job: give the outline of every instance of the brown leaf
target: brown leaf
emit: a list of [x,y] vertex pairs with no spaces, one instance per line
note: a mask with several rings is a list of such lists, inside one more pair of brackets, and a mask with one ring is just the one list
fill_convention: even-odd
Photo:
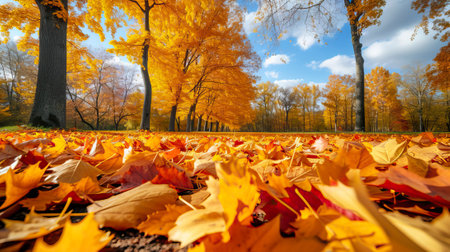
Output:
[[90,212],[95,212],[95,218],[101,226],[111,227],[118,230],[122,230],[136,227],[141,222],[145,220],[148,215],[158,210],[164,210],[166,204],[174,204],[177,199],[177,194],[175,190],[166,185],[157,185],[147,182],[135,188],[104,200],[96,201],[86,209]]
[[98,175],[103,174],[103,171],[100,170],[81,160],[70,159],[61,165],[47,169],[54,172],[45,178],[45,182],[54,183],[68,183],[70,184],[75,183],[86,177],[90,177],[91,179],[96,180]]

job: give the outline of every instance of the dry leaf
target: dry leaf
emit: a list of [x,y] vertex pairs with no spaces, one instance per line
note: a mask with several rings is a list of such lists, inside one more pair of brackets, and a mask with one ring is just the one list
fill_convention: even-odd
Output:
[[104,173],[100,170],[81,160],[69,159],[64,164],[54,167],[47,169],[54,172],[45,178],[45,182],[54,183],[67,183],[72,184],[77,182],[86,177],[89,177],[96,182],[98,174],[99,175]]
[[146,219],[147,215],[159,210],[164,210],[166,204],[174,204],[177,199],[177,194],[175,190],[166,185],[157,185],[147,182],[135,188],[104,200],[96,201],[88,207],[88,212],[95,212],[95,218],[101,226],[111,227],[118,230],[124,230],[128,228],[133,228]]
[[94,219],[93,213],[89,214],[79,223],[74,224],[69,221],[65,224],[63,232],[59,240],[55,244],[51,245],[47,244],[42,238],[38,239],[33,249],[34,252],[63,251],[80,251],[86,252],[93,251],[98,251],[107,245],[113,236],[98,229],[98,223]]
[[395,138],[391,138],[386,141],[385,141],[378,145],[373,147],[371,154],[373,158],[377,163],[382,164],[391,164],[395,162],[400,157],[407,147],[408,141],[404,141],[401,143],[397,143],[396,139]]
[[50,233],[62,227],[64,223],[69,216],[69,214],[62,216],[51,218],[44,217],[36,213],[32,210],[29,214],[27,214],[24,221],[10,220],[6,219],[2,219],[2,221],[5,225],[3,229],[0,230],[0,243],[15,241],[26,240],[38,238]]
[[17,173],[11,169],[5,174],[6,188],[6,201],[0,207],[2,209],[9,206],[24,196],[32,189],[36,187],[39,183],[45,171],[46,170],[39,167],[39,163],[36,164],[28,166],[26,169],[21,172]]

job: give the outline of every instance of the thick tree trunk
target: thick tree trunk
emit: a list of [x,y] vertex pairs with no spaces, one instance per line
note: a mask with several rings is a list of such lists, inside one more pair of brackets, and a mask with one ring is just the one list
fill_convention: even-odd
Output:
[[175,125],[177,109],[177,104],[173,106],[172,105],[171,112],[169,122],[169,131],[175,131]]
[[219,132],[219,121],[216,121],[216,132]]
[[180,130],[180,120],[181,120],[179,116],[176,121],[177,125],[177,129],[179,133]]
[[[53,14],[61,9],[48,5],[42,4],[43,0],[36,0],[37,5],[39,6],[40,14],[39,43],[39,55],[38,74],[35,97],[29,123],[34,126],[40,126],[56,128],[66,128],[66,83],[67,51],[66,43],[67,39],[67,22],[57,17]],[[67,10],[67,0],[61,0],[66,10]]]
[[189,109],[189,110],[186,120],[187,120],[186,123],[186,132],[190,132],[192,128],[192,123],[191,123],[193,119],[192,116],[192,114],[195,108],[194,109],[195,105],[193,104],[192,104]]
[[[150,79],[148,71],[148,64],[149,44],[150,42],[147,38],[143,45],[142,56],[142,61],[141,70],[143,78],[145,92],[144,90],[144,102],[142,114],[141,119],[140,129],[145,130],[149,130],[150,128],[151,109],[152,95],[152,88]],[[151,8],[149,4],[148,0],[145,0],[145,8],[144,12],[145,18],[144,17],[145,27],[145,31],[150,33],[149,18],[149,13]]]
[[205,132],[208,131],[208,122],[209,116],[208,116],[205,121],[204,130]]
[[357,24],[350,24],[351,30],[352,43],[355,56],[356,66],[356,78],[355,95],[356,93],[355,102],[355,131],[361,132],[365,132],[365,122],[364,99],[364,61],[361,50],[362,46],[360,42],[360,33],[359,35]]
[[202,119],[203,115],[201,115],[198,119],[197,127],[197,131],[201,131],[202,121]]
[[213,123],[211,120],[209,128],[209,132],[212,132],[213,124]]

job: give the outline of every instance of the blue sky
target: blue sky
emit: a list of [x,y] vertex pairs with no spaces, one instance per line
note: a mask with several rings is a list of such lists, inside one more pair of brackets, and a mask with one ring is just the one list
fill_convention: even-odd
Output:
[[[276,48],[267,43],[261,44],[261,37],[252,32],[257,25],[254,20],[254,14],[257,9],[255,4],[250,5],[240,2],[247,7],[245,27],[252,44],[262,59],[264,64],[259,72],[262,81],[271,81],[283,86],[293,86],[299,83],[326,83],[330,74],[354,74],[354,57],[348,22],[342,17],[335,22],[336,26],[342,31],[332,33],[325,37],[321,37],[322,43],[313,40],[311,33],[304,32],[305,26],[302,22],[287,29],[287,34]],[[410,9],[411,0],[386,0],[386,5],[383,9],[383,14],[380,19],[381,23],[379,26],[373,26],[365,30],[361,40],[363,44],[363,56],[365,60],[365,72],[367,73],[376,66],[382,66],[393,72],[403,73],[407,67],[418,64],[425,65],[430,63],[444,43],[433,39],[431,34],[426,35],[420,30],[413,41],[410,40],[416,26],[422,18],[416,12]],[[264,54],[269,50],[270,56],[268,57]]]
[[[257,24],[254,19],[258,6],[255,2],[239,0],[238,4],[246,9],[244,27],[255,51],[260,55],[263,64],[259,73],[260,81],[271,81],[281,86],[292,87],[300,83],[317,83],[322,85],[326,83],[330,74],[354,74],[354,58],[350,35],[349,26],[344,16],[338,17],[335,24],[341,31],[328,34],[329,35],[321,38],[321,44],[312,38],[313,34],[305,30],[306,26],[302,22],[287,29],[287,33],[277,45],[263,40],[258,33],[252,33]],[[411,0],[386,0],[386,5],[380,19],[381,23],[379,26],[373,26],[365,30],[361,40],[363,44],[363,54],[365,61],[365,72],[368,73],[374,66],[382,66],[393,72],[402,73],[406,67],[418,64],[425,65],[432,62],[432,60],[444,43],[434,40],[432,34],[425,35],[421,30],[417,34],[415,40],[411,41],[415,26],[420,22],[421,17],[410,9]],[[102,43],[96,34],[91,34],[91,36],[84,44],[93,48],[110,48],[107,35],[107,41]],[[114,61],[119,64],[130,65],[124,57],[114,57]],[[21,35],[16,32],[12,32],[11,36],[16,38]],[[14,1],[6,0],[0,0],[0,4]],[[123,30],[118,35],[124,34]]]

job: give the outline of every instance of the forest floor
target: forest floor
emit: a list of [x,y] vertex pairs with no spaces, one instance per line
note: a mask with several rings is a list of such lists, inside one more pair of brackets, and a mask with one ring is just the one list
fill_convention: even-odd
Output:
[[448,133],[398,133],[394,134],[372,133],[238,133],[230,132],[160,133],[129,131],[54,131],[17,127],[0,130],[0,216],[2,224],[0,232],[0,250],[21,251],[74,250],[91,251],[285,251],[308,246],[311,251],[342,249],[359,251],[365,249],[386,251],[396,249],[443,251],[450,246],[450,213],[450,138]]

